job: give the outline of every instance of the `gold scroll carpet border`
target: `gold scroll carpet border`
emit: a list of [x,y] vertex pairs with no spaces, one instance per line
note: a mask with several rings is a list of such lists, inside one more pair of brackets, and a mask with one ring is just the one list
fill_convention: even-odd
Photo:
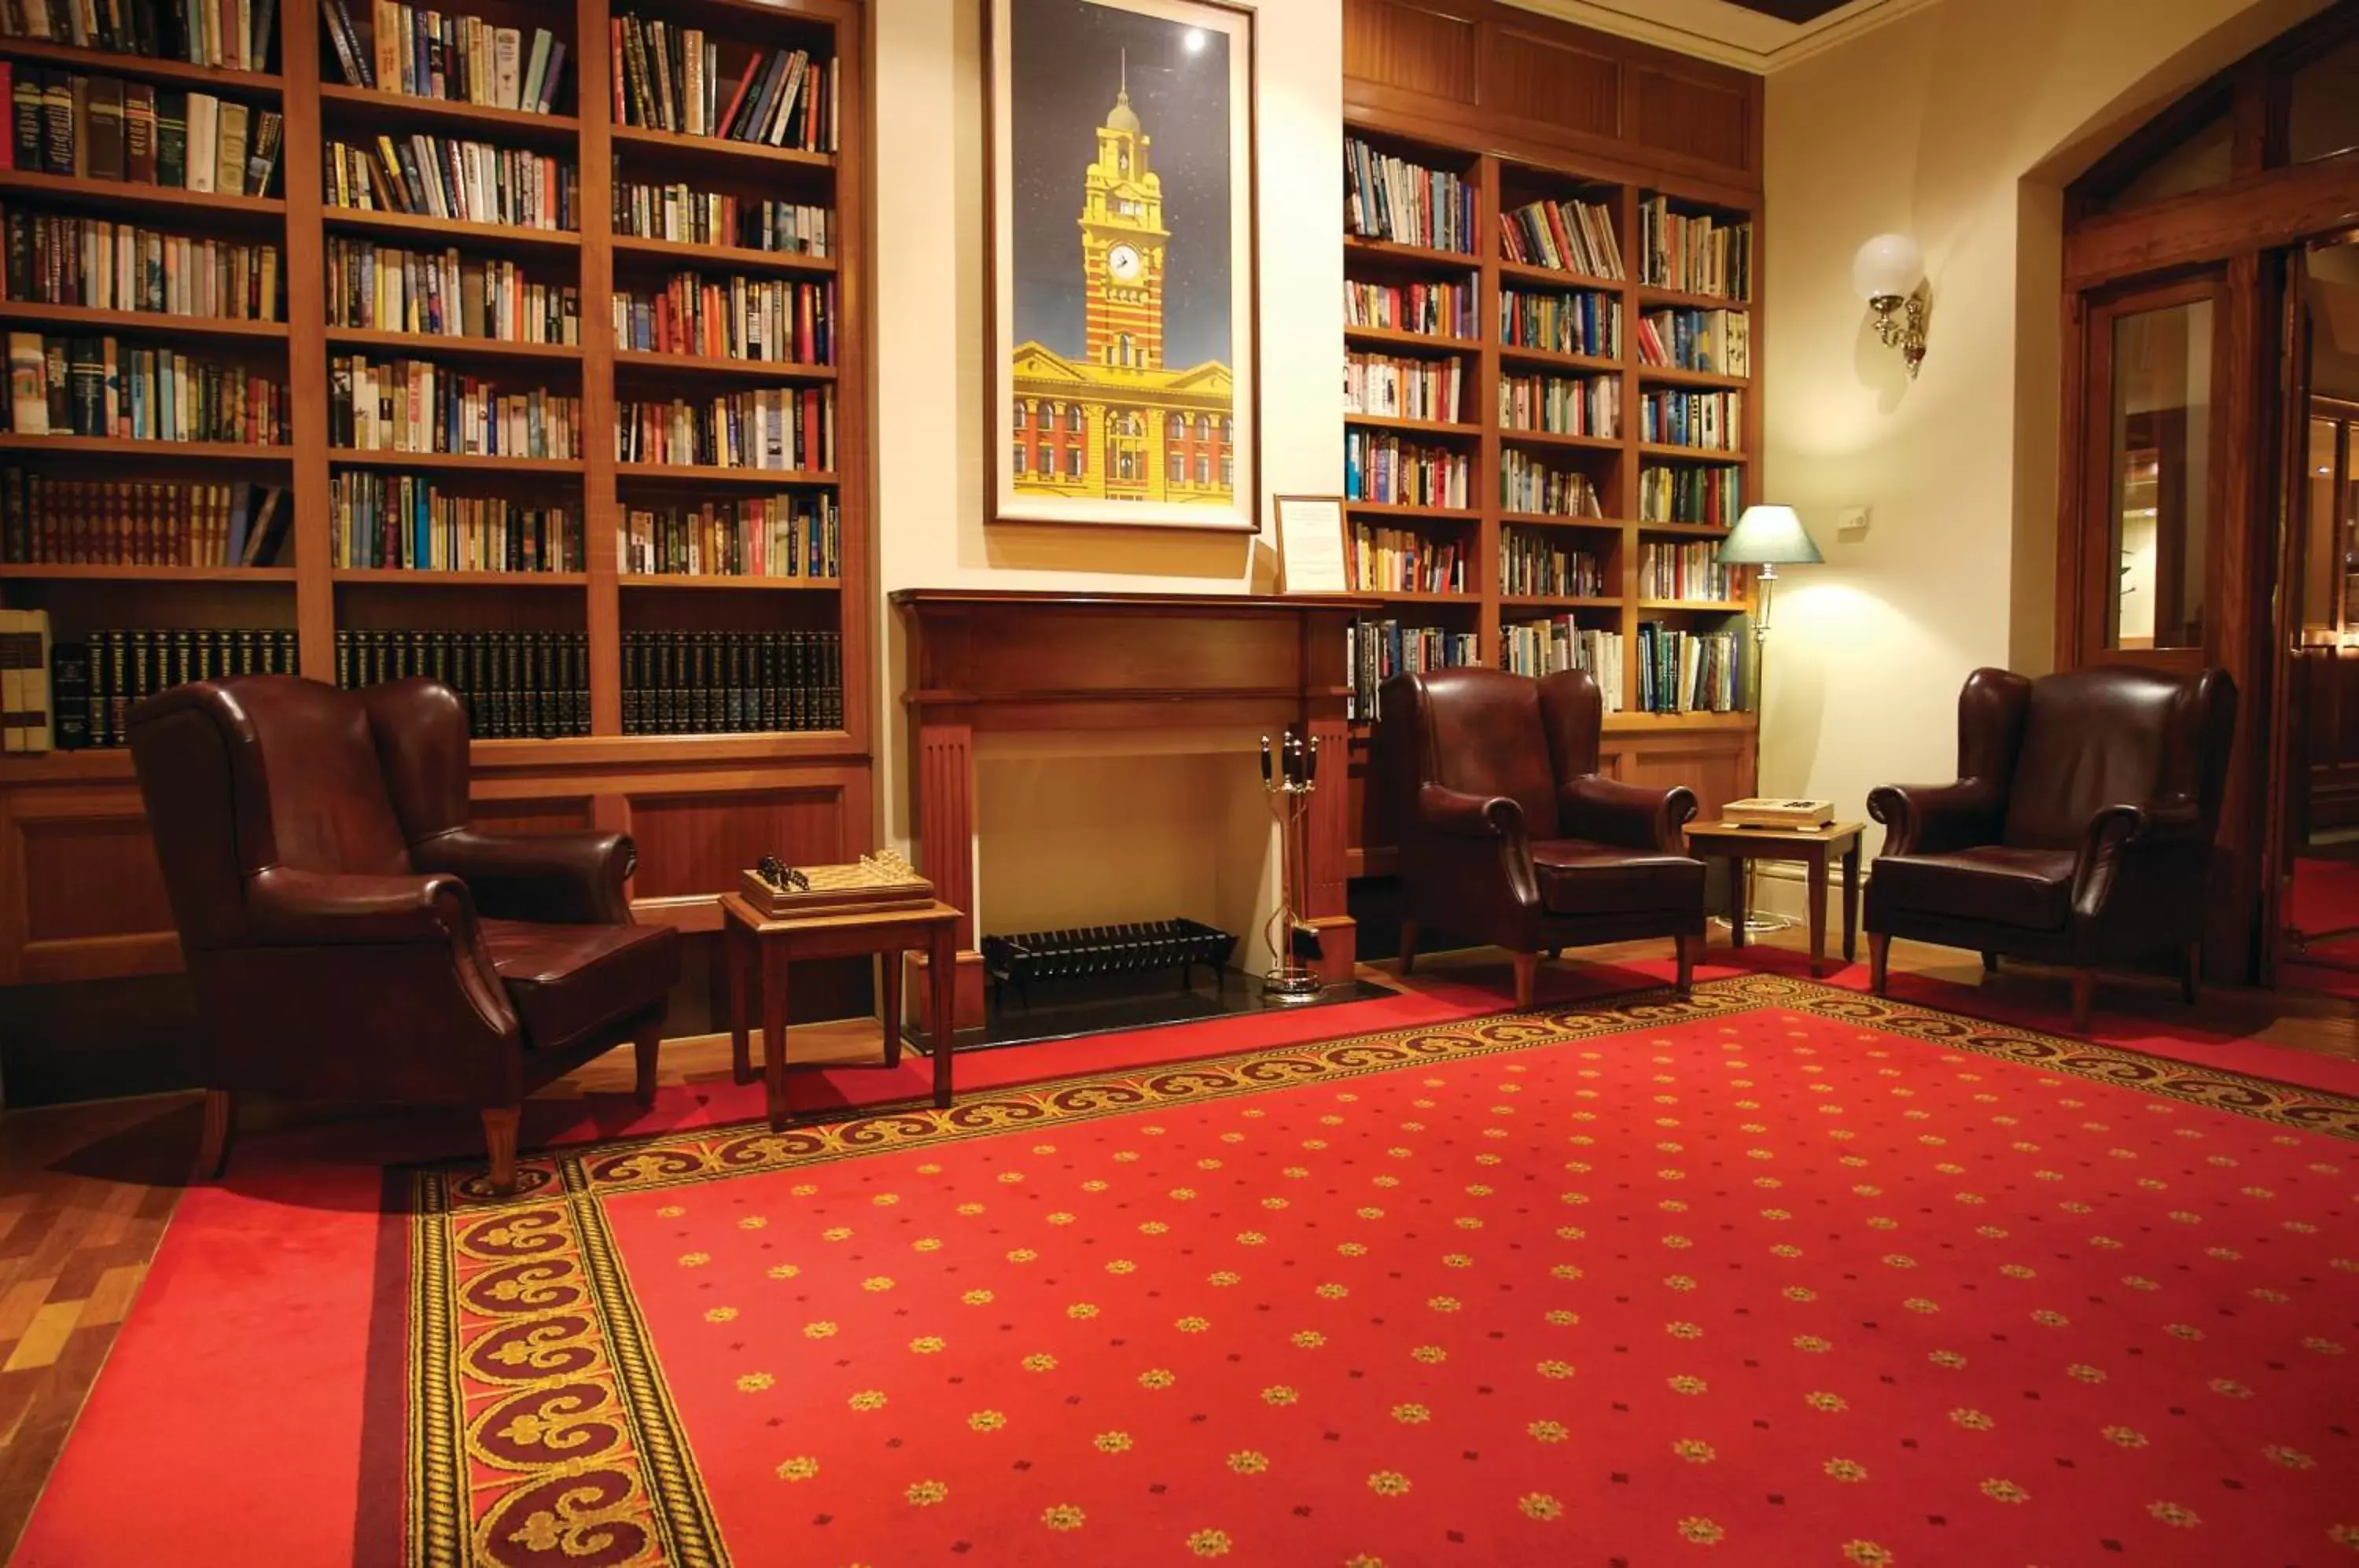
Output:
[[[729,1559],[609,1232],[601,1199],[1043,1126],[1345,1079],[1437,1062],[1477,1058],[1783,1007],[1937,1047],[2249,1116],[2287,1129],[2359,1140],[2359,1099],[2095,1042],[2066,1039],[1788,977],[1754,975],[1701,983],[1685,1001],[1664,989],[1296,1046],[1263,1048],[1163,1067],[1082,1076],[985,1095],[943,1110],[915,1106],[770,1133],[758,1124],[665,1134],[556,1151],[523,1172],[533,1190],[495,1201],[466,1166],[421,1169],[412,1173],[408,1562],[418,1568],[538,1563],[603,1541],[622,1551],[587,1553],[611,1564],[674,1563],[718,1567]],[[538,1225],[549,1241],[540,1290],[579,1290],[593,1311],[581,1349],[596,1371],[568,1370],[509,1391],[517,1407],[594,1382],[628,1430],[603,1465],[590,1465],[554,1448],[541,1465],[506,1463],[489,1484],[476,1480],[475,1465],[500,1462],[471,1429],[466,1346],[455,1345],[460,1237],[498,1226]]]

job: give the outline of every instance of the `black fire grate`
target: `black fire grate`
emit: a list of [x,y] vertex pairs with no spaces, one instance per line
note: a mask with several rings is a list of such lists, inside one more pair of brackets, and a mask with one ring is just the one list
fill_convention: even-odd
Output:
[[1028,1006],[1030,982],[1059,981],[1130,975],[1177,967],[1181,990],[1188,989],[1193,965],[1207,964],[1221,983],[1224,966],[1235,949],[1237,936],[1185,918],[1161,921],[984,937],[981,952],[997,999],[1004,1000],[1004,986],[1013,983],[1023,1004]]

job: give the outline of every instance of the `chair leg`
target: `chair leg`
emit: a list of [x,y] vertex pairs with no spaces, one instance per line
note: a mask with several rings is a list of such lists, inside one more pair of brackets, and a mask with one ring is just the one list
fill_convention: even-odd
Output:
[[1549,962],[1554,963],[1560,960],[1562,950],[1561,945],[1552,945],[1547,951],[1547,956]]
[[1675,935],[1677,962],[1675,985],[1677,995],[1683,998],[1690,996],[1691,993],[1695,953],[1702,940],[1701,935],[1682,932]]
[[1413,972],[1420,933],[1419,922],[1415,920],[1404,918],[1399,925],[1399,954],[1400,973],[1406,976]]
[[1533,1006],[1538,954],[1535,953],[1517,953],[1513,954],[1515,1005],[1517,1009],[1527,1009]]
[[516,1181],[516,1148],[521,1106],[485,1107],[481,1114],[489,1159],[488,1183],[495,1193],[504,1196],[513,1193]]
[[2089,1033],[2093,1007],[2095,975],[2093,969],[2082,967],[2072,971],[2071,990],[2071,1027],[2076,1033],[2084,1034]]
[[1985,975],[1995,974],[1999,968],[1999,955],[1994,951],[1984,950],[1980,953],[1983,970]]
[[2201,943],[2198,941],[2188,944],[2185,951],[2182,981],[2182,991],[2184,1001],[2191,1006],[2200,1000],[2201,968]]
[[640,1105],[651,1105],[656,1098],[658,1077],[658,1061],[662,1037],[663,1018],[659,1015],[646,1021],[633,1039],[636,1069],[635,1095]]
[[204,1098],[201,1138],[194,1170],[198,1180],[219,1180],[224,1172],[233,1135],[235,1105],[233,1092],[226,1089],[206,1089]]
[[1887,994],[1888,970],[1888,956],[1891,939],[1888,934],[1871,932],[1869,938],[1871,991],[1879,997]]

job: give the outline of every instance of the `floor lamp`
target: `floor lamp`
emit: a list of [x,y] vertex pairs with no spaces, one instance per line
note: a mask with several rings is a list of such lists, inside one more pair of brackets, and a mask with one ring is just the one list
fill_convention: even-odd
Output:
[[[1764,704],[1766,694],[1766,659],[1777,566],[1822,563],[1823,558],[1792,507],[1759,504],[1745,508],[1720,547],[1716,558],[1720,564],[1757,566],[1758,593],[1753,628],[1756,648],[1755,673],[1757,709]],[[1747,913],[1746,932],[1780,931],[1793,922],[1784,918]],[[1748,912],[1756,908],[1750,890],[1755,861],[1748,855],[1742,873],[1748,878],[1745,904]]]

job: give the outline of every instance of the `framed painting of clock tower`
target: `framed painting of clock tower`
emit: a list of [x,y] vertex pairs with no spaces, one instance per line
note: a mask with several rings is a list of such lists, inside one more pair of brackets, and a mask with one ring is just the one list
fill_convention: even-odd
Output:
[[1203,0],[989,0],[994,520],[1253,532],[1258,529],[1252,14]]

